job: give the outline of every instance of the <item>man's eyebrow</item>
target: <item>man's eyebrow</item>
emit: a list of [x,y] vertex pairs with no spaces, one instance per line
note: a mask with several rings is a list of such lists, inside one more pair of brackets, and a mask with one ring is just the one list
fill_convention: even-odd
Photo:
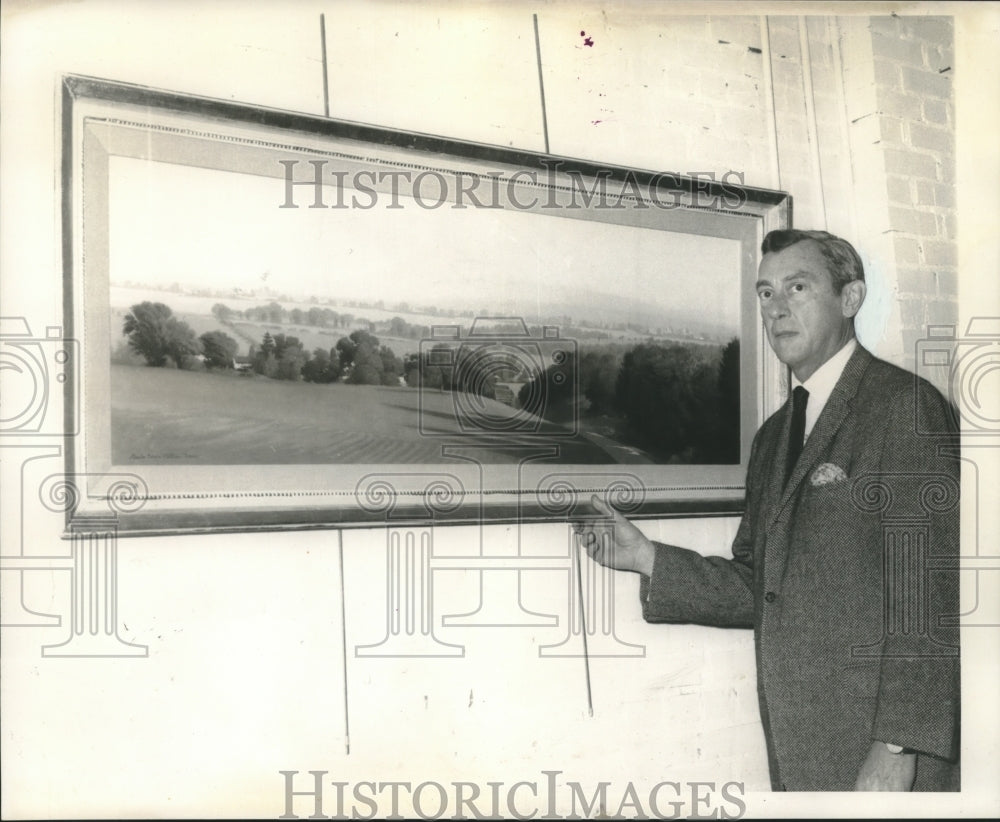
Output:
[[[817,278],[817,274],[813,271],[808,269],[800,269],[780,279],[786,281],[791,279],[806,278],[814,280]],[[772,281],[760,279],[755,283],[755,288],[759,288],[763,286],[773,286]]]

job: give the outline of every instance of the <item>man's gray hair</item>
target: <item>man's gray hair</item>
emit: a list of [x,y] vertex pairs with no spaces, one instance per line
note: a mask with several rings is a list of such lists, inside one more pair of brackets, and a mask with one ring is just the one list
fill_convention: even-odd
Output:
[[765,237],[761,247],[762,254],[777,252],[805,240],[812,240],[816,242],[820,252],[826,261],[835,293],[839,294],[847,283],[857,280],[864,281],[865,277],[862,261],[854,247],[847,241],[825,231],[810,230],[786,229],[770,231]]

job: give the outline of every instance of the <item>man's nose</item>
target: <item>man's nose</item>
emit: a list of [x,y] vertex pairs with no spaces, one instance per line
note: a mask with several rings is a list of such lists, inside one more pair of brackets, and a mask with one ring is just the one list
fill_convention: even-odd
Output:
[[771,319],[777,319],[788,315],[788,303],[786,297],[780,293],[775,293],[768,302],[765,311],[766,316]]

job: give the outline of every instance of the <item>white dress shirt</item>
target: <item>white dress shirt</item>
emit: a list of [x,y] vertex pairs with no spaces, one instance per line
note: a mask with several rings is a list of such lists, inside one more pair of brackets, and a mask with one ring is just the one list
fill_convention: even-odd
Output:
[[807,440],[816,422],[827,402],[847,363],[857,346],[857,339],[852,337],[841,349],[822,365],[804,382],[800,382],[792,375],[792,390],[800,384],[810,393],[806,407],[805,428],[805,440]]

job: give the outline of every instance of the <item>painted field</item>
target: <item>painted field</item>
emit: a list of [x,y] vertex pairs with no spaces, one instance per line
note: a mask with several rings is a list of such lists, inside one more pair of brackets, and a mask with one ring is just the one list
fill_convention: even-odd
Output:
[[[423,395],[415,388],[289,382],[224,373],[197,372],[114,364],[111,369],[111,399],[112,460],[117,464],[229,465],[359,463],[441,463],[441,435],[458,437],[462,432],[456,418],[455,395],[431,389]],[[626,462],[614,447],[600,446],[586,436],[565,437],[565,430],[543,422],[538,431],[555,434],[550,441],[560,446],[559,462],[582,464]],[[463,442],[484,446],[479,457],[484,463],[517,462],[518,450],[502,447],[511,438],[495,435],[462,435]],[[478,398],[492,416],[517,413],[503,404]],[[534,442],[546,442],[546,436],[535,436]]]

